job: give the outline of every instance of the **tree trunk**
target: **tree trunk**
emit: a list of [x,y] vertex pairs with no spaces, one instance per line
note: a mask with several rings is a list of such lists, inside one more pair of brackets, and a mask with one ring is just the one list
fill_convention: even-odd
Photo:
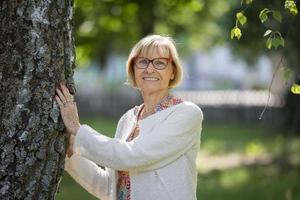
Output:
[[135,0],[139,7],[138,12],[138,18],[140,26],[141,33],[143,37],[149,34],[153,33],[154,29],[154,24],[156,16],[155,15],[155,5],[156,1],[154,0],[149,1],[141,0]]
[[66,137],[63,124],[59,114],[59,108],[54,99],[55,87],[61,80],[72,86],[70,88],[74,93],[73,70],[75,57],[74,53],[73,24],[72,20],[73,14],[73,0],[1,0],[0,5],[0,111],[0,157],[0,199],[8,200],[13,199],[54,199],[63,172],[66,147]]
[[[293,69],[294,75],[293,77],[294,83],[300,84],[300,53],[299,49],[300,45],[300,40],[299,36],[300,30],[300,17],[296,16],[295,18],[291,19],[288,35],[286,41],[285,57],[287,58],[288,66]],[[284,109],[285,113],[284,118],[284,126],[288,131],[288,135],[300,135],[300,95],[292,94],[289,90],[285,95],[285,104]]]

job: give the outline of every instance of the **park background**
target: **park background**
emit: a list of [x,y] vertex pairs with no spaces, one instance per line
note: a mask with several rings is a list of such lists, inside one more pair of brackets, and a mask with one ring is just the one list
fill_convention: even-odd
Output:
[[[174,90],[175,94],[200,106],[204,114],[201,147],[197,160],[198,170],[198,183],[197,198],[210,200],[227,199],[287,200],[300,199],[300,156],[299,107],[297,112],[290,111],[296,108],[286,106],[299,104],[299,95],[291,94],[290,89],[292,83],[299,80],[299,39],[295,36],[299,31],[299,15],[292,18],[284,7],[284,1],[254,1],[248,5],[239,1],[187,0],[161,0],[147,1],[135,0],[131,1],[121,0],[75,0],[74,28],[76,49],[76,67],[74,77],[77,90],[76,99],[82,123],[86,123],[100,132],[113,137],[118,119],[124,112],[142,101],[139,93],[126,83],[125,65],[127,57],[133,45],[143,36],[154,33],[172,36],[175,40],[181,57],[184,69],[184,77],[183,84]],[[71,199],[96,199],[83,189],[65,172],[56,199],[60,200]],[[267,50],[263,33],[270,27],[279,29],[286,37],[286,45],[277,49]],[[242,37],[238,40],[231,40],[230,31],[235,25],[237,12],[243,10],[247,18],[247,22],[242,28]],[[278,23],[271,16],[267,23],[262,24],[258,16],[261,9],[266,8],[282,11],[283,23]]]

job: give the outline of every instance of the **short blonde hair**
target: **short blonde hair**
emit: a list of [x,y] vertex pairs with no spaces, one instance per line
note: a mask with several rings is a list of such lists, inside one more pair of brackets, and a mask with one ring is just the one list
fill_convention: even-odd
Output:
[[135,45],[132,49],[127,60],[126,68],[128,81],[133,87],[137,87],[136,81],[134,75],[134,59],[140,55],[140,54],[152,52],[157,51],[161,54],[163,53],[167,54],[168,53],[170,58],[172,61],[172,66],[174,67],[174,71],[175,75],[173,80],[170,81],[169,88],[174,88],[181,84],[183,71],[181,66],[180,61],[177,50],[175,46],[175,42],[174,41],[171,37],[158,35],[150,35],[143,38],[137,43]]

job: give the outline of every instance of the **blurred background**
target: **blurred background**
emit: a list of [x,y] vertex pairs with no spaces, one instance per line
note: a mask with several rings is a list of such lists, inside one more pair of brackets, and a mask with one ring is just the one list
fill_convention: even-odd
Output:
[[[154,0],[150,1],[136,0],[75,0],[75,10],[74,27],[77,61],[74,77],[77,90],[76,99],[82,123],[86,123],[100,132],[113,137],[118,120],[127,110],[142,103],[141,95],[127,84],[125,67],[127,58],[134,44],[144,36],[154,33],[171,36],[175,39],[184,70],[184,79],[181,86],[172,91],[176,95],[199,105],[203,111],[204,117],[200,151],[197,158],[198,174],[198,186],[197,195],[198,199],[219,200],[251,199],[262,200],[300,200],[300,123],[299,96],[290,92],[291,83],[299,82],[300,40],[298,36],[300,31],[299,15],[292,18],[284,7],[284,1],[269,0],[263,1],[254,1],[248,5],[239,1],[217,0]],[[60,200],[73,199],[96,199],[79,186],[69,175],[65,173],[56,198]],[[266,51],[264,33],[267,28],[279,29],[286,40],[285,47]],[[239,41],[230,39],[230,31],[235,25],[235,14],[243,9],[248,19],[242,31],[243,35]],[[266,7],[282,12],[281,25],[271,18],[263,25],[258,18],[260,10]]]

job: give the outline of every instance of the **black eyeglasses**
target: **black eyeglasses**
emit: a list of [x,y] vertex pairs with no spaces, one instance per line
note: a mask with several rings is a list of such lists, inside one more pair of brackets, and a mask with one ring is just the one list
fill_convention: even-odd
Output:
[[146,69],[149,65],[151,63],[153,64],[154,68],[158,70],[162,70],[167,67],[168,64],[171,59],[169,58],[162,57],[151,59],[151,60],[147,58],[143,57],[136,57],[134,60],[135,67],[142,69]]

